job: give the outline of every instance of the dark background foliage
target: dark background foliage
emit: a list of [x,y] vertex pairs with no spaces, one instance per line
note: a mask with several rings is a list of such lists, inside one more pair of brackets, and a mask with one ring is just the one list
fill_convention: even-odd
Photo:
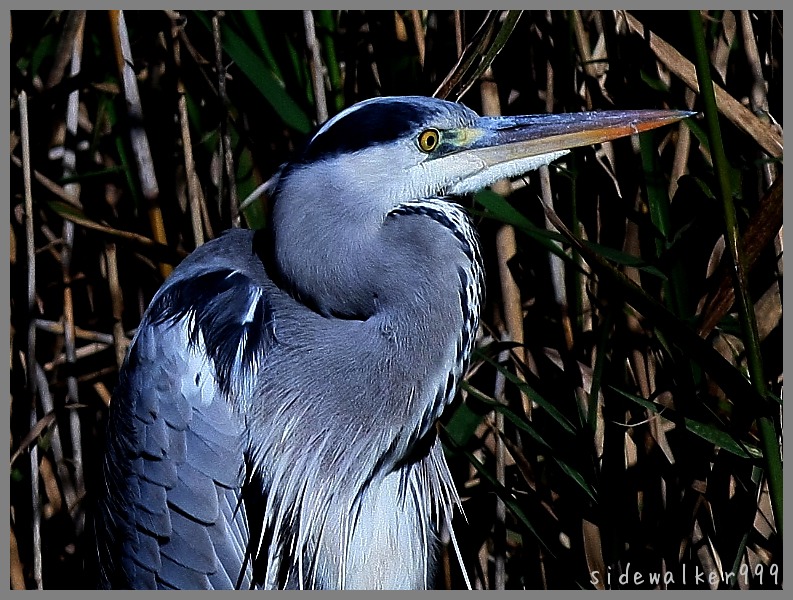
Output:
[[[782,218],[782,11],[709,12],[527,11],[521,14],[479,11],[145,12],[80,12],[11,12],[11,248],[11,588],[92,588],[94,555],[91,513],[103,427],[120,363],[144,309],[172,266],[196,246],[231,226],[263,227],[267,194],[238,206],[304,143],[318,122],[359,100],[378,95],[433,94],[451,72],[471,84],[460,100],[478,111],[512,114],[636,108],[695,109],[705,116],[594,148],[580,148],[548,168],[467,201],[481,232],[488,273],[488,300],[471,373],[457,403],[444,416],[441,428],[467,517],[455,523],[465,565],[475,588],[780,588],[781,560]],[[438,587],[466,586],[452,547],[445,551]],[[733,241],[737,239],[745,276],[733,277]],[[140,102],[129,96],[119,65],[125,65]],[[719,87],[718,112],[706,100],[710,82]],[[454,68],[462,52],[473,57],[471,69]],[[667,584],[648,581],[652,573],[672,574]],[[31,194],[25,194],[28,164]]]

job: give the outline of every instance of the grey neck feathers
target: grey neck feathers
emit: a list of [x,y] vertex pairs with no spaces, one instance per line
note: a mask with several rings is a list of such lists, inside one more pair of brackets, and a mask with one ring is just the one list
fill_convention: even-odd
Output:
[[274,265],[282,285],[298,300],[325,316],[364,320],[387,310],[396,319],[404,312],[406,317],[427,310],[435,314],[459,306],[461,287],[481,284],[482,271],[476,234],[462,208],[439,199],[399,202],[387,198],[367,195],[367,186],[328,176],[322,197],[310,197],[295,191],[319,187],[304,185],[305,173],[297,167],[283,175],[271,216],[271,234]]
[[[406,556],[407,561],[423,565],[423,580],[386,582],[393,587],[419,587],[425,584],[435,544],[432,521],[449,520],[456,494],[438,442],[432,436],[434,424],[452,397],[466,367],[476,331],[483,290],[483,272],[476,233],[461,207],[436,198],[384,206],[347,197],[343,207],[338,201],[340,190],[330,190],[326,198],[305,198],[288,194],[276,199],[271,220],[271,243],[279,282],[292,296],[321,314],[358,321],[355,326],[340,329],[338,319],[313,318],[311,327],[322,328],[318,340],[334,339],[334,347],[323,347],[312,355],[312,365],[321,373],[327,356],[334,354],[351,358],[351,370],[340,376],[315,380],[310,373],[279,373],[280,365],[267,365],[274,372],[273,381],[293,381],[288,390],[312,390],[319,398],[341,394],[355,409],[343,414],[297,412],[292,408],[306,403],[290,402],[263,417],[278,424],[262,431],[287,433],[294,443],[283,447],[280,433],[253,450],[255,463],[269,452],[289,453],[267,471],[264,494],[282,496],[267,506],[291,509],[268,509],[264,525],[272,539],[270,564],[277,564],[277,554],[294,548],[314,557],[318,546],[326,546],[326,556],[347,557],[334,565],[321,565],[308,558],[304,573],[289,573],[289,585],[299,586],[316,578],[330,578],[329,585],[367,587],[367,582],[346,578],[376,566],[378,557],[348,555],[352,536],[368,536],[372,532],[356,531],[352,515],[371,510],[382,517],[385,531],[400,527],[416,528],[423,542],[418,556]],[[413,503],[413,487],[428,486],[427,495],[434,499],[432,509],[416,506],[417,520],[410,523],[387,523],[402,513],[392,510],[394,502]],[[325,477],[341,477],[347,484],[340,498],[330,498]],[[342,443],[338,432],[357,428],[368,431],[361,443]],[[304,524],[314,519],[323,523],[321,536],[313,540]],[[370,372],[355,372],[356,364],[370,365]],[[263,396],[279,396],[278,390],[262,389]],[[341,513],[332,512],[331,506],[346,507]]]

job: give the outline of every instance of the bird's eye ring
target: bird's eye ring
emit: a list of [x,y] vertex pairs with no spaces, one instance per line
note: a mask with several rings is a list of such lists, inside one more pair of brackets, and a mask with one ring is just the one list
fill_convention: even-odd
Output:
[[440,141],[440,132],[435,129],[427,129],[420,134],[417,141],[419,147],[422,152],[428,153],[434,150],[438,145]]

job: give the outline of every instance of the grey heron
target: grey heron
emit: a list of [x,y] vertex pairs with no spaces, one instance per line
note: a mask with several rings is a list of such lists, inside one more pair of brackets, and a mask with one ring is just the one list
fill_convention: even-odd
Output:
[[483,118],[463,105],[426,97],[381,97],[355,104],[324,124],[295,159],[284,165],[274,181],[269,222],[265,231],[232,230],[199,248],[179,265],[151,301],[129,350],[110,409],[103,469],[106,481],[96,523],[102,587],[147,588],[426,588],[432,585],[440,526],[449,526],[458,496],[436,434],[435,423],[453,398],[472,351],[483,298],[483,271],[476,232],[463,209],[450,199],[479,190],[497,180],[522,174],[560,157],[572,147],[597,143],[678,121],[690,112],[657,110]]

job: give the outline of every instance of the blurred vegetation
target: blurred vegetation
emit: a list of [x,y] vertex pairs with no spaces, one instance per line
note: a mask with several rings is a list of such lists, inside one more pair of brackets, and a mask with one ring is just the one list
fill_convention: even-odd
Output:
[[[704,117],[570,154],[548,168],[480,194],[469,204],[482,235],[488,275],[488,301],[471,372],[458,403],[444,415],[442,431],[467,516],[455,522],[466,570],[479,588],[781,588],[782,202],[782,11],[699,12],[527,11],[522,14],[479,11],[75,12],[11,11],[11,246],[11,588],[92,588],[95,551],[89,511],[98,480],[98,447],[118,367],[146,305],[172,267],[197,245],[231,226],[263,227],[266,193],[238,208],[304,142],[316,124],[355,102],[375,95],[432,94],[437,90],[478,110],[511,114],[661,107],[699,110]],[[453,549],[445,551],[438,587],[465,586]]]

